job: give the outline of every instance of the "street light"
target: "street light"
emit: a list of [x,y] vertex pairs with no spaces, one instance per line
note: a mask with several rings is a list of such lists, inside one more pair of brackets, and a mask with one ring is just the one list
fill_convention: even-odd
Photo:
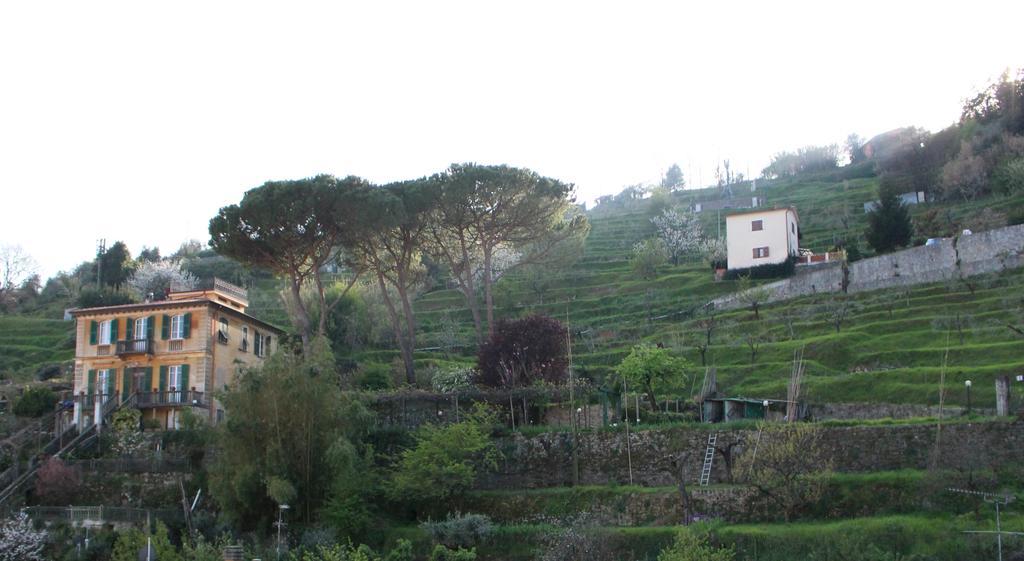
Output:
[[279,504],[279,515],[277,523],[277,546],[276,551],[277,559],[280,560],[281,548],[281,533],[283,524],[282,517],[284,511],[290,508],[290,506],[286,504]]
[[971,413],[971,391],[972,381],[968,379],[964,382],[966,390],[967,404],[967,413]]

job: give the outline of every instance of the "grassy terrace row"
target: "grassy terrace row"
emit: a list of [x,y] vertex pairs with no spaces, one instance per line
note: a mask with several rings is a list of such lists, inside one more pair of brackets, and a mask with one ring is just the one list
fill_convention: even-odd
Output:
[[[921,555],[936,561],[961,561],[965,559],[994,559],[995,540],[990,536],[961,534],[965,530],[994,530],[993,516],[987,510],[983,516],[912,514],[784,524],[748,524],[703,526],[710,529],[715,543],[735,548],[739,561],[791,561],[796,559],[835,560],[861,559],[875,548],[889,557],[878,555],[870,559],[905,559],[912,555]],[[604,548],[623,560],[655,560],[659,551],[671,542],[679,526],[625,528],[585,527],[580,530],[599,536]],[[483,558],[506,561],[532,560],[545,536],[560,529],[550,524],[500,526],[491,541],[477,549]],[[395,529],[391,539],[404,538],[414,541],[417,550],[426,551],[430,545],[425,533],[417,527]],[[1024,515],[1010,514],[1003,517],[1003,530],[1024,530]],[[1003,544],[1008,552],[1022,547],[1021,538],[1006,537]]]
[[12,375],[21,371],[32,370],[40,364],[70,360],[74,354],[71,342],[74,323],[67,321],[20,316],[0,316],[0,374]]

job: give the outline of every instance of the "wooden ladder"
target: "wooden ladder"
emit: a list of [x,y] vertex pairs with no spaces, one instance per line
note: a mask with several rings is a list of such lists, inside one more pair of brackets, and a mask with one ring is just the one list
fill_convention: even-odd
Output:
[[710,483],[714,454],[716,449],[717,433],[710,433],[708,438],[707,447],[700,479],[700,486],[706,486]]

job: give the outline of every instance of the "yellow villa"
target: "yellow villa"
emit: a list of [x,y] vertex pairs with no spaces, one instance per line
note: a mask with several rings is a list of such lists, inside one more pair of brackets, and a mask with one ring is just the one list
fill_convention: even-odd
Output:
[[247,314],[248,299],[247,290],[215,278],[203,287],[170,292],[165,299],[135,304],[79,309],[71,313],[77,320],[74,385],[74,422],[82,429],[103,418],[119,404],[141,409],[144,419],[155,419],[162,428],[178,428],[183,409],[190,408],[214,424],[223,419],[224,410],[212,394],[232,382],[239,367],[258,365],[272,350],[283,331]]

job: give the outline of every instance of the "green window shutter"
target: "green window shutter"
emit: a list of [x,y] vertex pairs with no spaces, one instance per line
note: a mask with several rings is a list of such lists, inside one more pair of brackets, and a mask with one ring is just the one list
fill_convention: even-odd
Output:
[[111,320],[111,341],[115,343],[118,339],[118,327],[119,321],[118,317]]
[[171,316],[164,314],[166,315],[162,315],[161,322],[161,340],[168,340],[170,336]]
[[116,369],[110,368],[112,369],[107,369],[107,386],[104,391],[108,396],[113,395],[116,385]]
[[144,371],[142,388],[140,388],[140,391],[147,393],[153,392],[152,375],[152,367],[146,367]]
[[148,339],[152,339],[154,332],[154,325],[155,323],[154,316],[148,316],[145,321],[146,329],[146,335],[141,338]]
[[160,366],[159,373],[159,392],[167,392],[167,366]]
[[90,345],[96,345],[97,341],[98,323],[95,321],[90,321],[90,332],[89,341]]
[[189,390],[189,365],[184,363],[181,367],[181,386],[180,390]]
[[91,396],[95,394],[96,370],[89,370],[87,377],[87,394]]
[[183,319],[184,324],[183,327],[183,338],[186,339],[190,338],[191,331],[191,327],[192,313],[185,313]]
[[131,371],[129,367],[124,367],[122,374],[121,397],[122,402],[128,398],[131,391]]
[[126,320],[126,340],[134,340],[134,319],[129,316]]

